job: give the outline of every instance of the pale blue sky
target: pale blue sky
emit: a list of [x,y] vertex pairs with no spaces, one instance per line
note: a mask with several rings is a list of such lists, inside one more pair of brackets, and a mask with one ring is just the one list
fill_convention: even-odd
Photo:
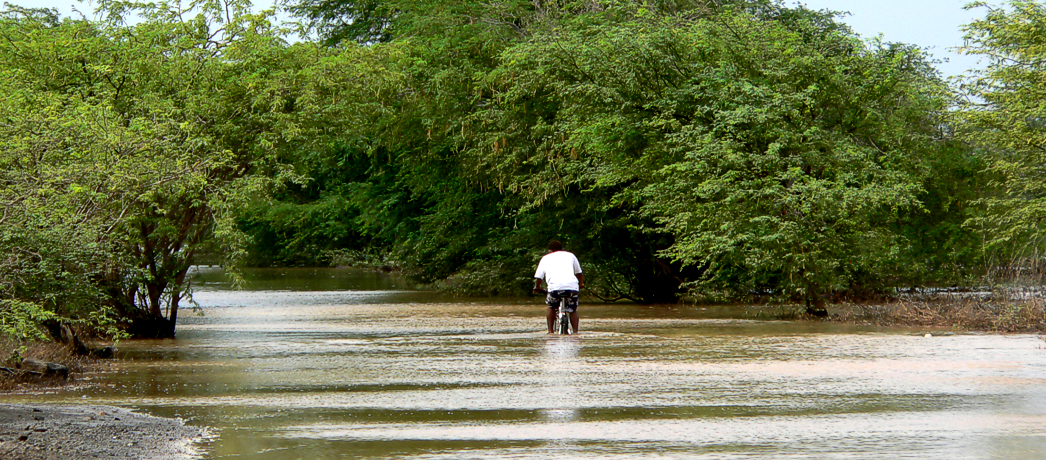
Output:
[[[977,58],[958,54],[949,49],[963,45],[963,33],[959,27],[984,14],[980,9],[964,10],[964,6],[972,0],[807,0],[800,1],[785,0],[790,5],[801,3],[812,9],[826,9],[850,12],[843,20],[856,32],[866,38],[882,34],[884,41],[910,43],[925,48],[937,59],[950,61],[936,65],[945,76],[955,76],[979,65]],[[988,0],[992,5],[1000,2]]]
[[[959,27],[983,13],[977,10],[967,11],[962,8],[969,0],[803,0],[799,2],[792,0],[784,0],[789,5],[802,3],[813,9],[826,9],[851,12],[842,20],[852,27],[854,31],[867,38],[882,34],[885,41],[912,43],[928,49],[935,58],[949,61],[936,65],[945,76],[955,76],[979,64],[975,58],[956,54],[949,49],[962,45],[962,33]],[[70,15],[74,6],[90,17],[93,6],[73,0],[3,0],[11,3],[29,7],[57,7],[62,15]],[[268,5],[269,1],[262,0],[256,3]]]

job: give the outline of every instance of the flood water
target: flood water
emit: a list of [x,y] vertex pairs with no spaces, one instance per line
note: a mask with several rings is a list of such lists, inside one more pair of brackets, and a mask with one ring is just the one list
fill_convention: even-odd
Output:
[[620,459],[631,458],[1046,459],[1046,342],[1033,335],[950,334],[923,330],[886,330],[825,323],[746,320],[737,310],[679,306],[606,305],[582,300],[580,337],[545,336],[541,299],[464,301],[411,290],[391,276],[345,269],[255,271],[244,290],[232,290],[221,274],[203,268],[195,297],[204,315],[183,311],[176,341],[122,341],[120,369],[90,376],[85,387],[56,394],[0,397],[0,402],[44,401],[118,405],[211,428],[214,438],[202,448],[207,459],[471,458],[548,459],[581,458]]

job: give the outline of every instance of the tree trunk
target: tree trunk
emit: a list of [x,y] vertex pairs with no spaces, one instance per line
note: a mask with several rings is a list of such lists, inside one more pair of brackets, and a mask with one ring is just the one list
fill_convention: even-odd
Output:
[[809,288],[806,304],[806,310],[808,314],[817,317],[827,317],[828,315],[824,300],[814,288]]
[[127,332],[134,337],[139,338],[154,338],[158,339],[167,338],[173,338],[175,333],[174,323],[164,318],[159,318],[148,316],[143,316],[133,320]]
[[174,337],[177,320],[179,305],[182,293],[182,289],[186,275],[190,267],[189,265],[186,265],[179,270],[176,276],[171,298],[168,319],[171,329],[170,336]]

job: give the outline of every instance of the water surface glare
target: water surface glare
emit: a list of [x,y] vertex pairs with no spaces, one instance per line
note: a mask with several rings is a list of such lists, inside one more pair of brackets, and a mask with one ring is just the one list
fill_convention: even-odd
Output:
[[384,274],[334,270],[257,271],[247,290],[235,290],[205,270],[195,297],[205,315],[182,314],[177,340],[122,342],[120,369],[87,376],[86,386],[54,394],[0,397],[3,402],[46,401],[120,405],[213,428],[215,438],[206,447],[207,457],[216,459],[467,458],[630,458],[1046,459],[1046,343],[1033,335],[938,334],[927,338],[918,330],[886,330],[826,323],[752,321],[721,308],[582,304],[582,336],[566,338],[545,335],[540,299],[468,302],[417,291]]

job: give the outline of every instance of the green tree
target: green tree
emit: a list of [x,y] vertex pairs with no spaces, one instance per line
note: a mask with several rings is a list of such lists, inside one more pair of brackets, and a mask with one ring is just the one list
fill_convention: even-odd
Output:
[[734,297],[763,292],[782,298],[800,298],[819,306],[823,294],[851,289],[857,281],[879,283],[905,269],[898,258],[903,240],[891,227],[900,211],[921,207],[918,197],[947,103],[947,89],[921,52],[908,46],[862,42],[824,13],[763,6],[720,10],[704,16],[657,15],[640,6],[599,14],[584,15],[551,25],[526,42],[507,51],[491,82],[498,102],[476,117],[488,124],[486,141],[470,152],[479,169],[492,172],[499,186],[527,196],[537,204],[577,187],[583,194],[609,190],[609,203],[633,207],[655,223],[647,231],[672,236],[672,244],[660,253],[699,271],[691,285],[701,292]]
[[[938,213],[948,208],[950,190],[933,178],[963,181],[964,153],[941,142],[949,137],[941,116],[950,102],[947,88],[918,49],[903,45],[861,41],[829,13],[789,7],[773,1],[558,2],[384,2],[383,44],[366,47],[362,54],[392,46],[403,51],[384,63],[402,76],[397,91],[353,94],[390,110],[332,136],[332,143],[291,160],[317,181],[304,188],[289,187],[277,208],[262,208],[248,220],[254,234],[291,253],[377,247],[421,281],[455,280],[489,293],[494,286],[519,286],[548,238],[571,236],[568,244],[588,261],[601,296],[671,302],[683,284],[712,297],[739,298],[753,293],[820,304],[825,294],[873,295],[898,282],[918,282],[945,263],[929,246],[970,236],[962,231],[930,237],[919,229],[922,222],[945,228],[963,218]],[[338,5],[361,8],[380,4],[344,1]],[[321,236],[339,234],[336,245]],[[359,49],[342,42],[335,50]],[[340,40],[330,31],[328,45]],[[920,256],[918,265],[903,258]]]
[[[51,12],[13,8],[0,23],[3,93],[0,97],[0,166],[0,198],[4,205],[4,253],[13,254],[4,277],[8,299],[30,301],[43,309],[66,318],[88,318],[102,306],[132,324],[132,331],[138,335],[173,336],[180,306],[190,291],[186,275],[196,256],[211,243],[214,251],[234,261],[244,240],[233,221],[234,211],[250,200],[265,195],[270,178],[294,175],[279,164],[279,151],[296,148],[309,126],[290,117],[300,100],[284,94],[295,87],[293,66],[314,62],[316,46],[289,47],[266,13],[251,14],[247,2],[200,2],[187,11],[175,3],[136,4],[103,2],[101,10],[108,14],[108,22],[60,19]],[[120,14],[139,13],[145,20],[134,25],[123,25]],[[67,280],[66,284],[46,284],[49,279]]]
[[1043,103],[1046,92],[1046,52],[1042,45],[1046,39],[1046,5],[1036,1],[1015,1],[994,8],[983,2],[972,3],[966,8],[983,8],[986,16],[965,26],[966,44],[962,52],[983,57],[986,68],[973,71],[961,84],[967,98],[957,116],[962,138],[974,146],[986,163],[993,180],[982,201],[987,213],[969,220],[969,226],[981,230],[993,256],[987,262],[989,276],[995,269],[1025,267],[1022,258],[1038,265],[1044,252],[1043,242],[1046,235],[1046,109]]
[[289,11],[308,22],[309,28],[318,32],[326,44],[335,45],[345,41],[354,42],[363,44],[388,41],[390,37],[387,30],[395,13],[394,6],[389,2],[374,0],[359,2],[348,2],[337,0],[303,0],[290,5]]

